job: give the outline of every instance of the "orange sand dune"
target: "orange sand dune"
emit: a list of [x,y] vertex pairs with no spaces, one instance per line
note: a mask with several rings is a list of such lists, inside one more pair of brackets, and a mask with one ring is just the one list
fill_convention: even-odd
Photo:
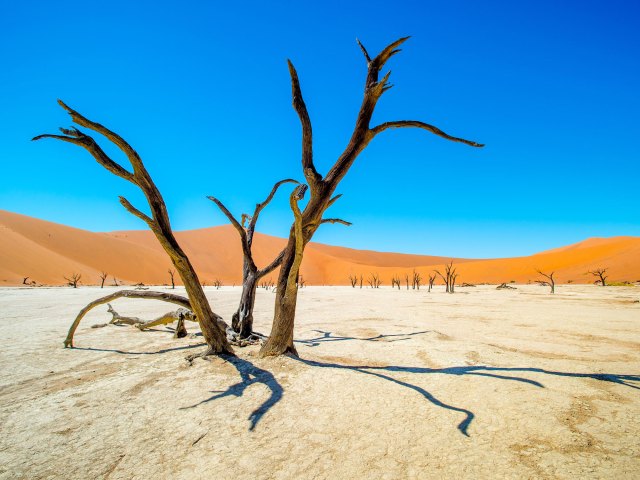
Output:
[[[171,266],[167,257],[150,231],[137,231],[94,233],[0,210],[0,285],[20,285],[26,276],[40,284],[60,285],[66,283],[63,277],[80,272],[83,284],[98,284],[100,271],[108,272],[110,285],[114,277],[127,283],[163,284],[169,282],[168,270]],[[526,257],[484,260],[454,259],[460,275],[457,282],[481,283],[528,282],[539,278],[534,270],[555,271],[559,282],[592,283],[593,277],[586,274],[588,270],[599,267],[608,267],[611,281],[636,281],[640,279],[640,237],[615,237],[593,239]],[[301,273],[309,285],[348,285],[349,275],[364,276],[365,280],[372,273],[378,273],[386,287],[392,276],[410,274],[414,268],[424,277],[447,262],[450,258],[365,251],[312,243],[307,247]],[[209,284],[219,278],[225,285],[240,284],[242,256],[237,232],[229,225],[175,233],[176,237],[194,264],[202,281]],[[285,245],[284,239],[256,233],[254,241],[254,255],[259,267],[269,263]],[[274,272],[269,278],[275,281],[278,272]]]

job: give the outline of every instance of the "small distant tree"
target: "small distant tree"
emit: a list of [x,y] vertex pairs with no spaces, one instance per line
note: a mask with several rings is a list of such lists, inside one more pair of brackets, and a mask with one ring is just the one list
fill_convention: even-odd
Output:
[[223,284],[221,280],[217,278],[216,278],[213,283],[212,285],[217,289],[220,289]]
[[433,271],[442,278],[445,284],[446,289],[446,293],[454,293],[455,280],[457,277],[456,270],[453,266],[453,260],[448,264],[446,264],[444,270],[444,274],[437,270]]
[[101,288],[105,287],[104,286],[105,281],[107,278],[108,274],[105,272],[101,272],[99,276],[99,277],[101,280]]
[[81,278],[81,274],[74,273],[69,277],[64,277],[67,281],[69,286],[71,286],[76,289]]
[[432,290],[434,282],[437,277],[438,276],[434,273],[435,274],[430,274],[428,278],[428,292],[430,292]]
[[27,285],[28,285],[27,280],[31,277],[26,276],[28,277],[24,277],[23,280],[22,284]]
[[605,275],[607,268],[597,268],[597,269],[587,272],[590,274],[599,278],[595,283],[600,283],[602,287],[606,286],[606,280],[609,276]]
[[352,287],[353,288],[355,288],[357,284],[358,280],[358,277],[355,275],[349,275],[349,280]]
[[413,270],[413,279],[412,288],[415,289],[419,290],[421,284],[422,278],[421,274],[419,273],[415,270]]
[[379,288],[382,283],[378,274],[376,273],[370,273],[369,277],[367,281],[369,283],[370,287],[375,289]]
[[300,288],[304,288],[306,283],[303,276],[301,275],[299,275],[297,281],[297,286]]
[[458,275],[454,268],[454,270],[451,276],[450,287],[450,293],[454,293],[455,291],[455,286]]
[[170,276],[171,285],[172,289],[175,289],[175,279],[174,281],[175,270],[173,269],[169,269],[168,272]]
[[119,284],[117,279],[114,275],[113,280],[113,286],[117,286],[115,287],[119,286]]
[[553,294],[555,293],[555,281],[553,277],[555,273],[556,272],[552,272],[548,274],[544,273],[540,270],[536,270],[536,272],[546,278],[548,280],[536,280],[536,284],[537,283],[542,286],[549,286],[550,288],[550,293]]
[[400,290],[401,278],[398,276],[394,275],[391,279],[391,285],[392,289],[397,286],[398,290]]
[[405,273],[405,277],[406,289],[409,290],[409,274],[407,273]]
[[359,286],[361,290],[363,287],[363,276],[361,273],[359,280]]

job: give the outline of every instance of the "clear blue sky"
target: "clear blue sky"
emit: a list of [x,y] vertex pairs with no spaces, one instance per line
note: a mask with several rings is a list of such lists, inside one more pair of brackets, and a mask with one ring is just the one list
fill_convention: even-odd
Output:
[[[347,143],[362,96],[366,65],[354,38],[359,37],[372,55],[399,36],[413,36],[388,64],[395,87],[382,97],[373,120],[417,119],[435,124],[449,133],[488,144],[483,150],[452,143],[422,131],[398,130],[382,133],[359,158],[338,189],[344,196],[329,212],[352,222],[354,226],[326,225],[313,240],[356,248],[469,257],[497,257],[523,255],[596,236],[640,235],[640,3],[633,1],[468,1],[266,2],[5,2],[0,19],[0,155],[3,175],[0,187],[0,208],[95,231],[146,228],[119,205],[117,195],[126,195],[137,207],[147,206],[135,188],[104,170],[80,147],[51,140],[32,143],[29,138],[71,124],[56,102],[57,98],[121,134],[138,150],[166,199],[175,230],[193,229],[227,222],[205,195],[216,195],[239,215],[264,198],[275,181],[288,177],[300,178],[300,124],[291,104],[287,57],[296,65],[314,127],[316,164],[324,174]],[[286,237],[292,217],[283,191],[264,213],[259,231]]]

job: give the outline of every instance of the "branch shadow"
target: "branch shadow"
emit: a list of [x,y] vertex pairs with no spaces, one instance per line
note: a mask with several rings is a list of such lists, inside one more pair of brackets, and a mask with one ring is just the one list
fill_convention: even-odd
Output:
[[[412,336],[424,334],[432,332],[429,330],[412,332],[401,334],[380,334],[376,336],[366,337],[340,336],[334,336],[332,332],[320,330],[312,330],[320,334],[318,337],[300,340],[294,340],[294,342],[310,347],[318,346],[322,343],[341,341],[370,341],[374,342],[379,341],[392,342],[408,340]],[[399,338],[388,339],[392,337],[397,337]]]
[[255,384],[263,384],[270,390],[270,397],[254,410],[250,414],[248,418],[250,422],[249,431],[253,431],[264,415],[282,398],[284,391],[282,387],[275,378],[271,372],[259,368],[250,362],[241,358],[234,356],[222,356],[223,359],[234,366],[240,375],[241,381],[230,386],[226,390],[220,391],[211,391],[214,395],[195,404],[185,407],[181,407],[180,410],[190,409],[215,400],[231,396],[236,397],[241,397],[247,388]]
[[394,366],[346,365],[292,357],[292,359],[313,367],[348,370],[377,377],[394,383],[417,392],[433,405],[448,410],[462,413],[465,417],[456,427],[464,435],[469,437],[468,428],[474,419],[476,414],[467,409],[445,403],[420,386],[393,377],[387,374],[394,372],[416,374],[438,374],[462,376],[469,375],[488,377],[501,380],[521,382],[539,388],[546,388],[543,384],[535,380],[513,375],[519,373],[535,373],[545,375],[576,378],[589,378],[600,381],[609,382],[640,390],[640,374],[636,375],[591,373],[576,373],[556,371],[530,367],[522,367],[461,366],[437,369],[418,367]]
[[203,343],[160,349],[160,350],[148,352],[126,351],[118,349],[99,348],[89,347],[71,347],[72,350],[97,351],[95,352],[109,352],[116,353],[124,355],[155,355],[162,354],[174,351],[187,350],[200,347],[206,346],[207,344],[203,342]]

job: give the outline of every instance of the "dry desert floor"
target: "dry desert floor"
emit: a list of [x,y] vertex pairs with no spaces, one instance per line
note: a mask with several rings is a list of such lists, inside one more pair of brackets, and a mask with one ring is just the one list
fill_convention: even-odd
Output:
[[[524,285],[510,291],[499,291],[493,286],[459,288],[454,295],[445,294],[439,285],[433,292],[341,287],[307,287],[300,291],[295,337],[300,358],[257,358],[257,346],[239,349],[237,358],[197,360],[190,366],[183,358],[203,348],[200,335],[175,340],[167,327],[144,333],[130,326],[89,327],[110,320],[106,305],[94,309],[78,327],[75,350],[61,348],[68,326],[82,306],[115,288],[2,288],[0,294],[0,478],[131,479],[317,479],[640,478],[640,287],[559,286],[554,296],[544,287]],[[121,299],[112,304],[119,312],[149,319],[174,308],[170,305],[146,300]],[[229,320],[239,297],[239,287],[206,288],[215,311]],[[258,289],[255,330],[269,333],[274,293]]]

